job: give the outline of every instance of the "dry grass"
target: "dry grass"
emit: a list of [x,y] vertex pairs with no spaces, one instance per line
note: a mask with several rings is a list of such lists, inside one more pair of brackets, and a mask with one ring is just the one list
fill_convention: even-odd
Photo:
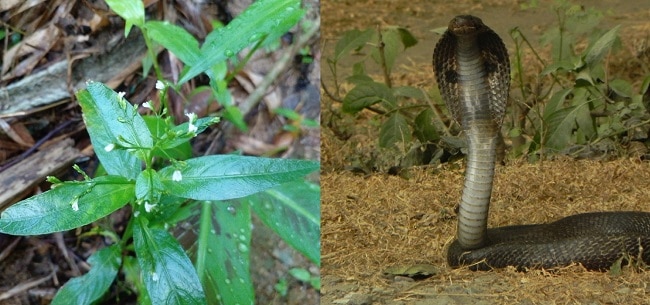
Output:
[[[577,266],[566,268],[552,274],[542,271],[519,273],[509,270],[486,272],[475,272],[447,268],[445,260],[446,246],[455,235],[456,222],[454,208],[458,201],[464,171],[444,166],[434,169],[415,170],[410,180],[380,174],[361,176],[348,173],[324,173],[321,178],[322,188],[322,273],[358,283],[359,287],[390,287],[395,283],[381,276],[384,269],[396,265],[424,263],[440,266],[440,273],[431,278],[395,292],[395,298],[405,297],[415,299],[448,296],[459,302],[469,297],[497,303],[508,303],[528,300],[533,302],[582,303],[593,301],[608,303],[629,302],[642,304],[648,291],[645,283],[650,279],[650,274],[627,271],[620,276],[585,271]],[[548,222],[566,216],[587,211],[647,210],[647,200],[650,196],[650,164],[630,159],[608,162],[559,160],[540,164],[516,163],[498,167],[490,216],[489,226]],[[327,295],[327,284],[322,288]]]

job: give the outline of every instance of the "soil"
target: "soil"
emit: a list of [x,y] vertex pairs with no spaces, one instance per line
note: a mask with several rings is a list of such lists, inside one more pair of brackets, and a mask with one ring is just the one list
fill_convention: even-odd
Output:
[[[323,95],[321,103],[323,120],[321,185],[322,189],[322,304],[620,304],[648,304],[650,272],[639,264],[605,272],[588,272],[580,266],[523,272],[507,269],[478,272],[448,267],[445,260],[447,246],[455,236],[456,225],[455,208],[459,200],[464,171],[463,159],[442,164],[409,169],[405,178],[381,172],[352,172],[354,160],[378,155],[375,114],[362,112],[355,116],[340,114],[340,104]],[[533,164],[521,159],[508,159],[497,169],[488,227],[548,222],[573,214],[593,211],[648,210],[650,165],[631,150],[621,149],[617,157],[606,161],[586,160],[558,157]],[[420,88],[428,92],[436,86],[431,66],[431,54],[438,36],[430,30],[442,27],[456,14],[470,14],[478,16],[501,36],[511,52],[513,45],[508,33],[511,28],[519,27],[533,43],[555,20],[551,1],[540,1],[537,8],[522,10],[520,1],[328,1],[322,2],[323,58],[330,57],[338,37],[347,30],[397,25],[407,28],[420,42],[406,51],[392,77],[395,82]],[[606,29],[621,23],[620,34],[624,49],[632,50],[648,39],[650,3],[641,4],[623,1],[600,1],[596,4],[584,2],[585,7],[594,7],[606,13],[601,26]],[[323,83],[331,88],[332,75],[324,64]],[[633,52],[620,52],[628,57],[616,58],[622,62],[633,61]],[[532,62],[529,70],[538,69]]]

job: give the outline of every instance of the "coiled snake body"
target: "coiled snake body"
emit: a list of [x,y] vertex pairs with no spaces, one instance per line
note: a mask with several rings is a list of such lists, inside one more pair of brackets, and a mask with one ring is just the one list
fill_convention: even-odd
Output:
[[487,219],[493,180],[497,141],[509,94],[510,70],[507,51],[501,39],[477,17],[465,15],[452,19],[447,30],[436,46],[433,59],[439,89],[454,119],[460,123],[469,143],[465,179],[458,216],[457,238],[448,249],[448,264],[453,267],[469,265],[475,270],[514,266],[521,270],[527,268],[550,268],[579,263],[591,270],[606,270],[621,258],[625,262],[633,258],[650,263],[650,213],[640,212],[604,212],[573,215],[548,224],[513,226],[487,229]]

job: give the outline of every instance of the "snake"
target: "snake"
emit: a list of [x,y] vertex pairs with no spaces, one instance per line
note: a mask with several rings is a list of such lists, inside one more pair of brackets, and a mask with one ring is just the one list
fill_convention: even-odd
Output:
[[493,185],[496,159],[496,150],[509,96],[510,78],[510,66],[508,52],[501,38],[479,18],[471,15],[459,15],[450,21],[447,29],[435,46],[433,57],[433,66],[440,94],[454,120],[460,125],[468,143],[464,183],[457,215],[458,220],[456,237],[447,249],[447,264],[454,269],[465,265],[472,270],[487,270],[511,266],[521,271],[537,268],[551,269],[579,263],[589,270],[606,271],[617,263],[626,264],[635,261],[650,263],[650,213],[637,211],[592,212],[573,215],[546,224],[514,225],[487,229],[488,214]]

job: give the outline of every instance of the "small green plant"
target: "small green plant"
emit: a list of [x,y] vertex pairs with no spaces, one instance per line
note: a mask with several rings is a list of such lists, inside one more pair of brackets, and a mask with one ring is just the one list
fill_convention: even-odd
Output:
[[257,48],[277,43],[278,38],[298,23],[304,14],[299,0],[267,0],[255,2],[240,15],[224,27],[218,27],[206,37],[203,45],[199,48],[199,43],[188,31],[181,27],[165,21],[145,20],[144,3],[140,0],[131,1],[113,0],[107,0],[107,5],[126,21],[125,36],[135,24],[142,32],[149,52],[143,67],[153,67],[158,79],[163,79],[161,70],[155,60],[156,54],[155,49],[160,45],[167,49],[178,57],[187,66],[179,81],[171,88],[175,90],[182,84],[201,73],[205,72],[210,79],[210,87],[215,97],[224,108],[222,116],[231,122],[241,130],[247,130],[247,126],[239,109],[233,102],[230,92],[227,88],[229,82],[234,77],[234,73],[228,73],[227,60],[236,61],[235,55],[249,45],[253,45],[253,49],[245,60],[239,66],[243,65]]
[[[534,157],[539,153],[567,153],[577,156],[590,156],[595,151],[604,152],[609,149],[593,149],[600,143],[608,139],[618,140],[607,142],[627,141],[647,137],[647,132],[639,132],[639,128],[650,122],[647,110],[644,106],[644,94],[647,94],[650,83],[650,76],[646,76],[636,93],[631,82],[611,73],[608,58],[621,43],[618,35],[619,25],[605,32],[597,28],[603,15],[600,11],[572,4],[567,1],[557,1],[554,8],[557,18],[557,27],[552,27],[542,35],[543,44],[551,47],[552,63],[546,63],[518,27],[510,31],[515,44],[513,67],[514,73],[514,87],[518,88],[522,101],[514,104],[513,125],[509,134],[513,140],[515,155],[527,153]],[[540,79],[548,79],[551,83],[545,88],[536,88],[524,79],[526,73],[522,59],[523,45],[527,45],[544,68],[540,74]],[[578,48],[579,43],[587,39],[591,42],[586,47]],[[526,143],[522,134],[531,134],[532,141]]]
[[[228,25],[211,33],[202,47],[184,29],[164,22],[144,21],[144,9],[141,1],[109,1],[109,6],[127,21],[126,33],[134,25],[141,28],[150,51],[159,43],[182,59],[188,66],[179,83],[157,81],[156,86],[161,92],[161,106],[156,108],[151,101],[142,104],[155,115],[143,116],[124,97],[124,93],[117,93],[100,83],[92,82],[76,94],[92,144],[106,174],[92,178],[77,166],[73,167],[84,177],[83,181],[61,181],[54,177],[48,177],[53,189],[15,204],[0,214],[0,232],[15,235],[36,235],[68,230],[89,224],[125,206],[130,207],[132,215],[124,231],[116,232],[111,228],[94,227],[79,238],[97,234],[109,237],[113,244],[100,250],[87,259],[92,269],[83,276],[72,279],[59,290],[52,304],[88,304],[100,301],[116,279],[124,278],[125,284],[118,287],[137,292],[139,304],[253,304],[255,299],[249,264],[252,213],[316,265],[320,265],[319,186],[304,180],[305,175],[318,170],[319,162],[226,155],[216,155],[191,158],[190,140],[218,121],[218,117],[199,118],[191,112],[187,114],[188,122],[176,126],[167,114],[166,95],[169,90],[177,90],[182,83],[204,71],[209,76],[214,94],[226,94],[228,67],[226,61],[248,45],[260,45],[261,41],[273,41],[298,22],[303,13],[298,0],[259,0]],[[190,249],[185,250],[169,232],[177,223],[190,218],[198,218],[197,241]],[[153,51],[150,60],[161,80]],[[234,113],[226,110],[222,116]]]
[[[368,29],[363,31],[357,30],[347,31],[337,43],[332,57],[326,60],[334,81],[334,90],[325,89],[332,99],[342,103],[342,110],[347,113],[355,114],[365,109],[376,113],[379,117],[379,134],[378,143],[379,147],[398,151],[400,167],[428,163],[431,159],[432,146],[436,146],[441,138],[439,130],[446,128],[442,125],[433,125],[441,121],[436,105],[431,104],[428,94],[421,89],[410,86],[394,86],[391,78],[391,74],[399,54],[418,42],[406,29],[398,27],[389,27],[379,30]],[[343,79],[353,87],[340,99],[342,83],[339,75],[342,62],[356,60],[352,65],[351,74]],[[366,66],[371,63],[380,68],[383,81],[378,81],[371,77]]]
[[[87,89],[77,93],[86,125],[97,154],[108,174],[91,179],[77,167],[85,180],[62,182],[52,176],[47,179],[53,183],[52,190],[19,202],[3,212],[0,218],[0,232],[17,235],[36,235],[73,229],[93,222],[128,204],[134,213],[121,237],[114,233],[104,234],[115,238],[113,245],[100,250],[89,259],[94,268],[84,276],[70,281],[60,290],[52,304],[87,304],[97,300],[106,292],[121,268],[139,275],[131,277],[133,287],[140,290],[140,301],[145,304],[204,304],[206,300],[205,290],[213,293],[206,298],[229,304],[233,302],[252,303],[252,289],[246,256],[250,243],[250,209],[261,210],[260,218],[282,225],[276,217],[287,216],[280,211],[284,206],[270,201],[214,202],[244,197],[299,178],[318,169],[318,163],[300,160],[270,159],[229,155],[215,155],[182,160],[171,158],[175,153],[174,149],[185,143],[212,124],[218,122],[218,118],[197,118],[189,113],[190,121],[175,127],[163,113],[145,120],[122,96],[100,83],[89,83]],[[191,215],[191,208],[200,208],[202,216],[199,235],[196,270],[180,245],[167,231],[169,227]],[[318,192],[310,191],[315,197],[307,198],[306,202],[317,207]],[[315,218],[313,211],[302,211],[303,216]],[[318,262],[314,255],[310,249],[308,257]],[[135,250],[136,259],[126,255]],[[315,248],[312,244],[298,249]],[[309,225],[315,219],[306,219]],[[314,187],[304,185],[303,190]],[[277,190],[270,193],[285,194]]]
[[[303,283],[309,284],[311,286],[316,290],[320,291],[320,277],[312,275],[309,271],[303,268],[293,268],[289,270],[289,274],[297,280]],[[279,295],[283,297],[286,297],[289,288],[287,279],[282,277],[274,287],[274,288]]]

